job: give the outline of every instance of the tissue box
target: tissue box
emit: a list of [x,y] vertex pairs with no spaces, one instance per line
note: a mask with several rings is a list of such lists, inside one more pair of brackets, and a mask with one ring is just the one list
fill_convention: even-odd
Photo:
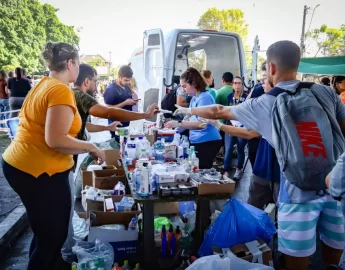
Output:
[[117,206],[116,204],[117,210],[116,208],[117,212],[127,212],[132,211],[132,207],[134,206],[135,202],[133,198],[131,197],[123,197],[119,204]]

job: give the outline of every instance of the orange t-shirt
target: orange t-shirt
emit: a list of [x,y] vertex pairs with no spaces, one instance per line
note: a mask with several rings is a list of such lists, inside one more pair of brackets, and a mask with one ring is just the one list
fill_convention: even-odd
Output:
[[74,93],[68,86],[53,78],[45,77],[30,91],[25,100],[19,116],[19,124],[15,138],[6,150],[3,155],[4,160],[15,168],[37,177],[44,173],[51,175],[62,172],[72,168],[74,164],[72,155],[65,154],[57,151],[51,148],[46,144],[45,137],[45,125],[47,112],[48,108],[58,105],[67,105],[73,108],[75,115],[71,126],[68,135],[76,137],[81,128],[81,119],[77,109]]
[[339,96],[342,102],[345,104],[345,91],[343,91]]

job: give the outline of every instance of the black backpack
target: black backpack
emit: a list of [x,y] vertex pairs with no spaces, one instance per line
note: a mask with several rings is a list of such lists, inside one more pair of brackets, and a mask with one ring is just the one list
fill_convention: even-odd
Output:
[[[161,102],[161,108],[165,110],[173,111],[174,113],[177,108],[175,106],[177,102],[177,91],[178,87],[175,88],[171,90],[166,94]],[[164,117],[168,118],[170,117],[171,119],[172,115],[170,114],[164,114]]]

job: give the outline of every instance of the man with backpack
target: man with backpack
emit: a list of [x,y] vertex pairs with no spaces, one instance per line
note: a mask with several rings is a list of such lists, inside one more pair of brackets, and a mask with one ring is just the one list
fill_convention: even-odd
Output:
[[330,196],[325,183],[325,176],[331,171],[340,155],[345,151],[345,107],[333,90],[326,86],[314,84],[302,83],[296,79],[300,58],[300,49],[296,44],[290,41],[279,41],[270,46],[267,51],[267,73],[268,81],[273,88],[267,93],[258,98],[249,100],[234,107],[228,107],[216,105],[190,109],[178,108],[177,112],[189,115],[195,115],[210,119],[219,119],[238,120],[249,130],[256,130],[275,148],[281,172],[281,184],[279,196],[278,219],[278,248],[285,256],[285,270],[300,269],[308,269],[309,257],[316,251],[316,229],[317,225],[323,245],[324,262],[326,267],[332,264],[338,264],[345,243],[344,228],[344,219],[339,202],[335,200]]

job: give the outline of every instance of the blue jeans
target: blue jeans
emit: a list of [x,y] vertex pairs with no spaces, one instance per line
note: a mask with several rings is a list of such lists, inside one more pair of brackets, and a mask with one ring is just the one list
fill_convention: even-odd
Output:
[[[9,99],[0,99],[0,112],[5,112],[10,110],[9,101]],[[9,114],[0,114],[0,120],[4,120],[9,118]],[[1,124],[2,129],[3,128],[6,127],[6,124]]]
[[234,145],[237,144],[238,159],[237,166],[238,169],[242,169],[244,164],[245,158],[245,154],[244,150],[247,143],[247,140],[241,138],[235,137],[233,137],[227,134],[225,134],[225,147],[224,166],[224,170],[226,171],[230,171],[231,169],[231,165],[233,150]]

